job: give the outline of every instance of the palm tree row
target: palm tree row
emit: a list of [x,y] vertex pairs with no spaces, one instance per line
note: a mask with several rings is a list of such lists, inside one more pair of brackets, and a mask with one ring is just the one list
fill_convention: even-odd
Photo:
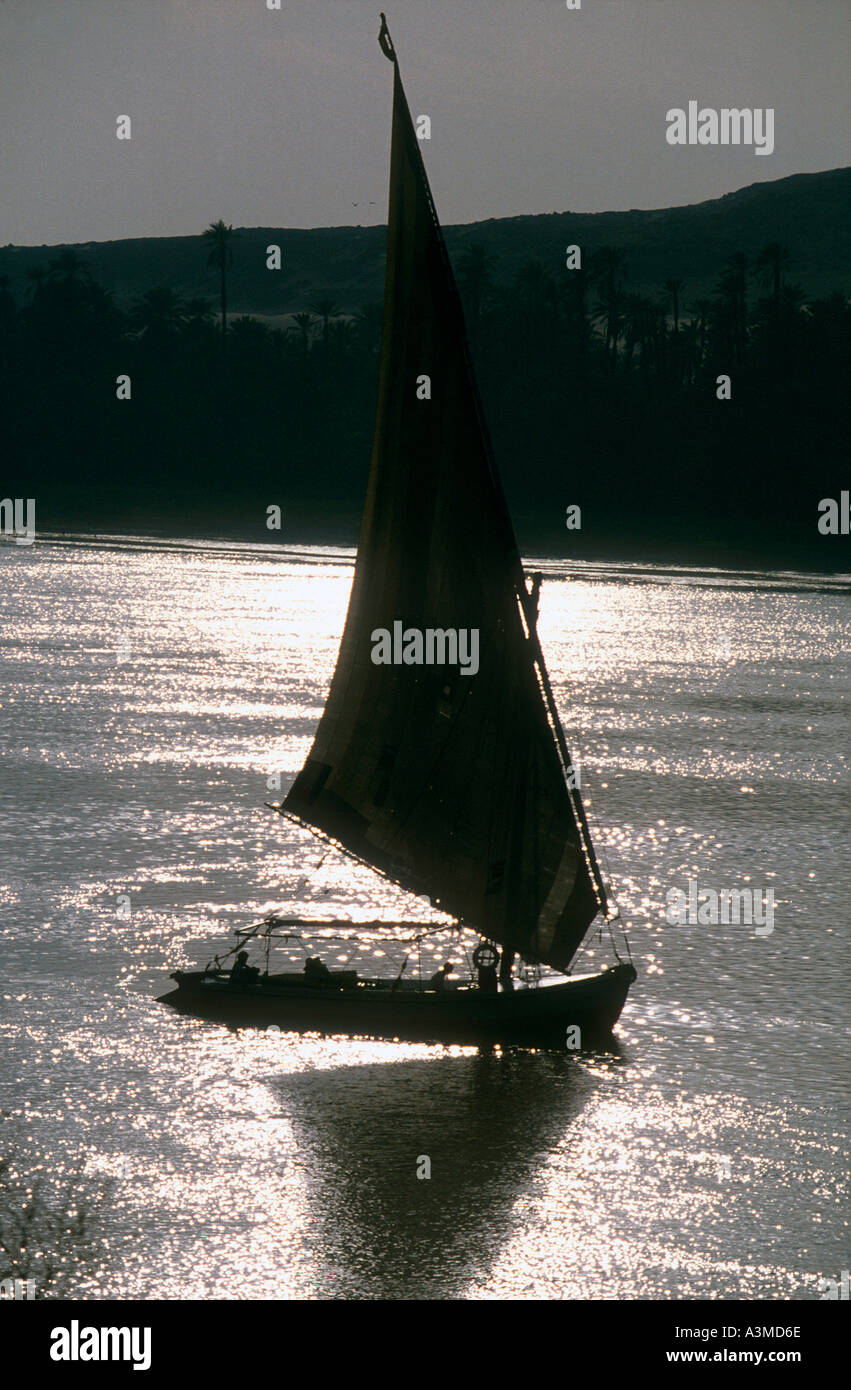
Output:
[[[559,280],[538,262],[529,262],[508,286],[496,286],[493,256],[480,244],[471,245],[459,258],[458,275],[473,349],[487,356],[492,337],[514,336],[528,342],[534,357],[540,347],[550,356],[562,354],[585,363],[595,353],[604,371],[660,376],[679,385],[689,385],[710,359],[740,366],[766,333],[775,335],[798,315],[811,313],[800,286],[789,283],[790,251],[777,241],[766,244],[751,265],[743,253],[733,253],[724,263],[712,297],[689,302],[683,279],[667,278],[656,296],[628,288],[628,262],[623,248],[605,246],[587,256],[585,268],[567,273]],[[26,312],[45,327],[59,313],[87,316],[121,336],[136,337],[158,350],[186,331],[194,338],[212,323],[212,307],[205,298],[185,298],[166,285],[144,291],[122,316],[109,295],[92,279],[80,254],[67,247],[45,266],[30,269]],[[330,295],[322,295],[292,317],[284,335],[296,341],[304,364],[318,347],[322,367],[327,369],[332,346],[337,357],[359,350],[374,358],[380,337],[381,306],[367,304],[356,315],[344,314]],[[233,263],[233,229],[220,220],[208,226],[202,238],[209,247],[208,264],[218,272],[222,341],[228,338],[228,272]],[[0,287],[0,315],[9,321],[16,311],[7,283]],[[751,304],[748,291],[755,283],[765,292]],[[235,321],[243,336],[249,331],[245,315]]]
[[[830,460],[846,446],[841,392],[851,344],[851,310],[843,292],[811,300],[790,279],[790,253],[772,241],[756,256],[732,255],[722,264],[712,293],[700,298],[678,276],[662,276],[656,293],[631,285],[628,258],[620,247],[586,255],[582,270],[556,271],[530,261],[507,283],[498,282],[492,254],[474,244],[457,261],[458,278],[486,409],[508,489],[546,508],[562,497],[566,476],[582,478],[582,498],[598,510],[619,505],[632,518],[656,513],[676,493],[687,457],[688,483],[706,509],[770,507],[775,517],[802,511],[800,459]],[[206,240],[220,305],[154,285],[121,307],[87,270],[84,255],[68,249],[45,261],[17,292],[0,278],[0,375],[6,387],[5,435],[20,452],[19,474],[52,498],[62,486],[107,496],[131,487],[185,490],[202,498],[253,486],[272,499],[288,477],[295,495],[360,499],[373,428],[383,306],[374,302],[353,313],[319,286],[281,328],[232,310],[230,238]],[[716,408],[714,377],[735,367],[734,408]],[[115,399],[117,373],[132,377],[132,403]]]
[[[587,339],[589,332],[598,339],[605,365],[661,369],[667,364],[674,376],[690,379],[705,357],[711,329],[737,364],[742,361],[747,350],[750,328],[768,318],[801,308],[803,294],[800,287],[788,284],[787,273],[793,259],[788,249],[778,242],[769,242],[759,253],[751,267],[744,253],[734,253],[725,261],[712,298],[685,303],[686,286],[682,278],[668,277],[657,296],[626,289],[628,271],[626,251],[617,247],[603,247],[588,255],[584,269],[571,271],[561,292],[564,303],[561,318]],[[559,289],[556,279],[540,264],[532,263],[517,275],[513,289],[496,289],[493,258],[482,244],[473,244],[459,258],[458,274],[466,311],[471,342],[478,345],[489,309],[494,320],[505,316],[519,296],[542,324],[559,316]],[[754,280],[770,293],[749,314],[748,281]],[[592,308],[588,309],[589,292],[596,293]]]

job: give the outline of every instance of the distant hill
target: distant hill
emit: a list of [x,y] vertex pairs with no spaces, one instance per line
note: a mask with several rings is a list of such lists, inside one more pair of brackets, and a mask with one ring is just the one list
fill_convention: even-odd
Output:
[[[496,259],[494,279],[506,283],[528,260],[539,260],[553,270],[563,266],[565,246],[575,242],[588,251],[609,244],[627,249],[628,288],[653,292],[670,276],[685,281],[685,304],[710,294],[724,260],[735,250],[754,256],[768,241],[781,240],[794,254],[789,277],[803,285],[807,298],[816,298],[833,289],[851,290],[851,240],[847,233],[851,200],[851,167],[755,184],[713,200],[677,208],[584,214],[567,212],[494,219],[443,228],[452,258],[472,244],[481,242]],[[300,311],[321,296],[328,296],[344,314],[383,297],[385,227],[351,227],[309,229],[241,228],[228,286],[231,312],[276,317]],[[217,298],[217,277],[208,267],[200,236],[131,239],[77,245],[96,280],[113,292],[122,307],[145,289],[164,284],[188,297]],[[9,276],[13,291],[21,298],[27,285],[26,271],[51,259],[60,247],[0,247],[0,274]],[[266,247],[273,242],[282,246],[283,270],[266,270]]]

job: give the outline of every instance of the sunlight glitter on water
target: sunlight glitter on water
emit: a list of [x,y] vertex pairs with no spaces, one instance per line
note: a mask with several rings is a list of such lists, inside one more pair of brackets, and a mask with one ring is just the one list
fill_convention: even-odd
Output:
[[[604,1058],[434,1048],[226,1029],[178,1016],[156,1002],[174,968],[199,965],[265,912],[406,924],[436,917],[431,908],[333,855],[262,807],[280,799],[308,749],[334,666],[351,580],[350,555],[304,550],[294,557],[236,547],[129,546],[110,551],[66,544],[4,554],[2,686],[4,776],[0,785],[0,912],[8,983],[3,1000],[3,1106],[22,1146],[58,1180],[79,1165],[108,1193],[89,1261],[74,1267],[75,1286],[95,1297],[368,1298],[817,1297],[817,1282],[848,1264],[841,1107],[847,1100],[844,916],[848,868],[846,730],[851,626],[845,597],[804,584],[782,591],[768,579],[724,587],[717,573],[674,585],[650,569],[577,567],[577,579],[546,563],[540,629],[555,688],[641,972],[622,1018],[620,1053]],[[664,921],[665,892],[693,876],[709,886],[776,885],[779,916],[772,936],[761,940],[744,926],[672,928]],[[401,926],[395,946],[372,934],[363,946],[371,969],[396,973],[411,929]],[[609,959],[608,947],[592,942],[583,970]],[[415,1176],[420,1155],[431,1157],[431,1179]],[[424,956],[446,960],[444,939]]]

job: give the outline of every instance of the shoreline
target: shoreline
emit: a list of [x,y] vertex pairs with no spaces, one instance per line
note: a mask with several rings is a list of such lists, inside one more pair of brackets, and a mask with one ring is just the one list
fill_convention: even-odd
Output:
[[[540,563],[545,579],[655,583],[698,583],[720,589],[752,585],[758,588],[851,593],[851,556],[832,566],[815,564],[812,550],[744,552],[717,545],[632,543],[612,538],[597,545],[560,547],[539,535],[536,543],[530,536],[520,548],[525,569],[530,570]],[[263,560],[354,565],[358,534],[351,526],[299,527],[285,534],[243,524],[199,523],[190,528],[176,519],[161,516],[116,530],[114,523],[65,525],[37,531],[32,546],[20,546],[10,537],[0,537],[3,548],[31,550],[43,545],[129,550],[159,549],[166,552],[217,550],[234,558],[253,554]]]

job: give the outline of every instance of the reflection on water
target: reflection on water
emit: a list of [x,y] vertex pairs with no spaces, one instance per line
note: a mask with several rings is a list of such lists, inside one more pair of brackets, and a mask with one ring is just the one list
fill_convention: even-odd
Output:
[[308,1171],[308,1216],[305,1236],[317,1254],[317,1282],[325,1297],[426,1299],[465,1296],[469,1283],[483,1284],[505,1241],[518,1224],[518,1207],[533,1187],[542,1158],[562,1144],[593,1086],[590,1078],[571,1058],[517,1051],[340,1069],[274,1083]]
[[[816,1298],[819,1278],[837,1278],[848,1263],[843,1108],[847,1103],[847,976],[849,607],[838,583],[622,568],[538,566],[546,571],[539,631],[640,971],[621,1021],[622,1058],[466,1050],[231,1030],[177,1015],[155,1002],[173,968],[199,964],[266,910],[412,923],[432,912],[262,810],[285,790],[308,748],[333,667],[352,573],[346,554],[305,550],[295,557],[217,545],[38,545],[0,553],[0,927],[3,933],[1,1137],[60,1181],[82,1160],[95,1180],[116,1180],[91,1265],[77,1269],[77,1290],[91,1297]],[[665,892],[696,877],[705,887],[775,889],[775,932],[761,939],[744,926],[673,928],[664,923]],[[368,942],[370,970],[395,972],[401,950]],[[431,1178],[416,1179],[417,1156],[431,1158]],[[608,956],[593,942],[584,969]]]

